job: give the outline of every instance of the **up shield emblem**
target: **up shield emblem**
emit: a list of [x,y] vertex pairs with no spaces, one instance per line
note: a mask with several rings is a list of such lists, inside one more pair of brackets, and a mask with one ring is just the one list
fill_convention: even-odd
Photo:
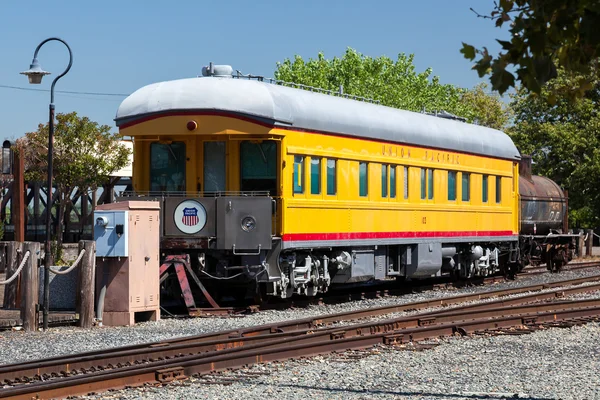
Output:
[[198,214],[198,209],[194,207],[195,208],[184,208],[183,211],[183,215],[182,220],[183,224],[189,226],[193,226],[197,225],[199,221]]
[[185,200],[176,207],[173,215],[175,224],[180,231],[187,234],[195,234],[201,231],[204,227],[206,223],[206,211],[202,205],[198,202],[193,200]]

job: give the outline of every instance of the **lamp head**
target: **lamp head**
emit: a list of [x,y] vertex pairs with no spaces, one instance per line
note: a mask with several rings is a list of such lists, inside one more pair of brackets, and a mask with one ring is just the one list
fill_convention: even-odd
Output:
[[37,59],[34,58],[31,65],[29,70],[20,73],[20,74],[27,75],[29,80],[29,84],[40,84],[42,80],[43,76],[51,74],[50,72],[44,71],[39,64]]

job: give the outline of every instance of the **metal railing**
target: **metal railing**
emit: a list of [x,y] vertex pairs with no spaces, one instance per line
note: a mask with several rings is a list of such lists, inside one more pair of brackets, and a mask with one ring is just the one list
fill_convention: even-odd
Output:
[[291,82],[289,82],[272,78],[266,78],[263,76],[248,74],[243,74],[241,71],[237,70],[233,77],[234,78],[241,79],[256,80],[282,86],[291,87],[318,93],[341,97],[354,100],[367,102],[375,104],[379,104],[382,103],[378,100],[361,96],[344,93],[342,84],[339,90],[333,90],[327,89]]
[[270,192],[266,190],[264,191],[227,191],[207,192],[185,191],[122,191],[116,199],[123,198],[132,199],[138,197],[151,197],[156,198],[179,197],[263,197],[270,196]]

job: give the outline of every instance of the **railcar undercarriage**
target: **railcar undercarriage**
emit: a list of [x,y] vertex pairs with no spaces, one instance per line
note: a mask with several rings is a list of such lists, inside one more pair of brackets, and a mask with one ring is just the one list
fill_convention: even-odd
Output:
[[[415,244],[337,248],[295,249],[281,250],[279,244],[274,242],[272,251],[262,251],[258,254],[240,256],[228,251],[189,250],[182,257],[188,257],[190,266],[182,269],[197,284],[196,295],[206,297],[206,292],[218,301],[230,297],[240,300],[252,298],[264,300],[269,297],[285,299],[295,296],[314,296],[328,292],[329,288],[370,284],[380,281],[425,279],[445,275],[461,280],[498,274],[514,275],[519,267],[519,250],[516,242],[490,243],[453,243],[445,244],[433,242]],[[181,276],[175,270],[170,279],[165,276],[163,289],[171,291],[178,290],[186,297],[186,291],[195,291],[182,284]],[[168,262],[164,264],[166,273]]]

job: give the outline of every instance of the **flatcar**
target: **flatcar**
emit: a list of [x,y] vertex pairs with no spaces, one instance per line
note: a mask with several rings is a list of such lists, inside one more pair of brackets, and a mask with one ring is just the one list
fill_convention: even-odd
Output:
[[121,134],[131,138],[134,144],[133,191],[125,196],[161,202],[161,252],[164,260],[184,260],[198,285],[220,295],[289,297],[293,295],[313,296],[332,287],[390,279],[416,279],[445,274],[466,278],[511,271],[522,267],[519,239],[520,220],[519,169],[520,154],[512,141],[504,132],[448,118],[391,108],[345,96],[297,88],[276,82],[236,77],[231,66],[211,66],[203,70],[204,77],[161,82],[138,89],[120,104],[115,120]]

